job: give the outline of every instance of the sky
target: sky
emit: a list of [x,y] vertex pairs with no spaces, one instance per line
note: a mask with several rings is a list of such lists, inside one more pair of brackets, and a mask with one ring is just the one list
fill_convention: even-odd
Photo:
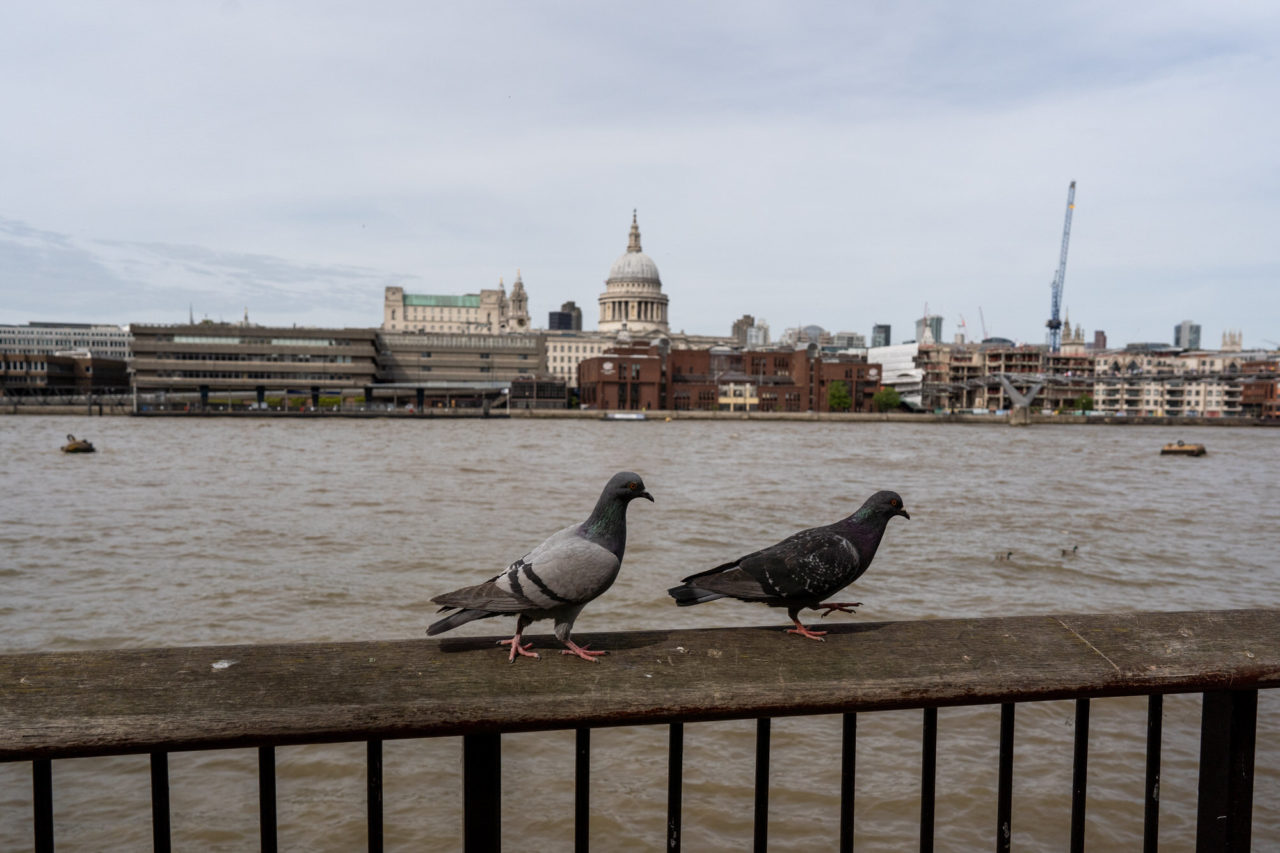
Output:
[[926,311],[944,316],[944,332],[1043,342],[1070,181],[1078,181],[1062,305],[1073,325],[1106,330],[1109,343],[1172,341],[1173,326],[1188,318],[1202,325],[1205,347],[1238,329],[1247,347],[1274,347],[1280,332],[1280,6],[1272,2],[955,2],[455,3],[248,0],[183,3],[56,0],[0,7],[0,322],[172,323],[204,318],[274,325],[379,326],[386,285],[417,293],[474,293],[522,275],[536,327],[565,301],[576,301],[591,329],[610,266],[625,250],[633,209],[669,300],[672,331],[724,335],[742,313],[768,322],[774,334],[807,323],[869,335],[873,323],[890,323],[895,342],[914,337],[914,321]]

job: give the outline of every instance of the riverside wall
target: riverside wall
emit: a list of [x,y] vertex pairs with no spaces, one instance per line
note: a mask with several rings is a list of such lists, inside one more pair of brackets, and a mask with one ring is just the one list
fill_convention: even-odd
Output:
[[[1001,414],[917,413],[735,412],[657,410],[644,412],[646,421],[777,421],[874,423],[883,422],[909,423],[992,424],[1036,425],[1045,424],[1086,425],[1147,425],[1213,427],[1280,426],[1280,420],[1241,416],[1223,417],[1175,417],[1017,413]],[[555,409],[512,409],[492,408],[487,414],[480,408],[425,409],[420,411],[395,410],[298,412],[294,411],[152,411],[135,413],[127,406],[43,405],[4,405],[0,410],[3,415],[59,415],[100,416],[123,415],[146,417],[257,419],[394,418],[400,419],[465,418],[560,419],[603,420],[609,412],[598,410]]]

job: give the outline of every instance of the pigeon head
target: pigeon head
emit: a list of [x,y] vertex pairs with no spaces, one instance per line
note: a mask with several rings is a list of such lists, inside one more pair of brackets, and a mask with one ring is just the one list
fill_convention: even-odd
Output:
[[619,472],[613,476],[604,488],[592,513],[581,527],[582,535],[608,549],[621,559],[625,547],[626,533],[626,509],[631,501],[639,497],[654,501],[639,475],[632,472]]
[[637,473],[623,471],[614,475],[607,484],[602,495],[602,499],[611,498],[627,503],[636,498],[644,498],[653,502],[653,497],[646,489],[642,479]]
[[910,517],[904,507],[902,498],[895,492],[887,490],[882,490],[872,495],[853,516],[856,520],[867,523],[874,522],[885,524],[892,517],[899,516],[909,519]]

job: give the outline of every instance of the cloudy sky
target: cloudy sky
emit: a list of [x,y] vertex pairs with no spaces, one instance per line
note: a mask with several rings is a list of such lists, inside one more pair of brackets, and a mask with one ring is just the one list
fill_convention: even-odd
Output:
[[452,3],[253,0],[168,3],[53,0],[0,7],[0,321],[173,322],[198,317],[282,324],[377,326],[386,284],[424,293],[472,293],[522,272],[536,326],[564,300],[576,300],[594,326],[597,298],[637,209],[645,248],[661,270],[674,330],[724,334],[743,312],[766,319],[774,330],[809,323],[865,333],[882,321],[902,340],[925,309],[943,315],[948,339],[958,326],[1030,342],[1043,341],[1070,180],[1078,183],[1064,301],[1072,322],[1106,330],[1110,343],[1169,340],[1179,320],[1201,322],[1206,346],[1238,328],[1250,347],[1280,340],[1280,7],[1273,2],[917,3]]

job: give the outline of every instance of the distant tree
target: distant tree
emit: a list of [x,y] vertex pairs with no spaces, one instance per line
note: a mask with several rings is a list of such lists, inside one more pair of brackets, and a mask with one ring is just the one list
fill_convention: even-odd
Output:
[[1094,409],[1094,399],[1089,393],[1084,392],[1075,400],[1074,408],[1082,412]]
[[827,401],[829,410],[834,412],[839,411],[847,412],[851,408],[853,401],[848,386],[842,381],[833,381],[828,387]]
[[899,393],[893,387],[884,387],[875,393],[872,399],[873,405],[877,412],[883,412],[897,409],[901,403],[901,398]]

